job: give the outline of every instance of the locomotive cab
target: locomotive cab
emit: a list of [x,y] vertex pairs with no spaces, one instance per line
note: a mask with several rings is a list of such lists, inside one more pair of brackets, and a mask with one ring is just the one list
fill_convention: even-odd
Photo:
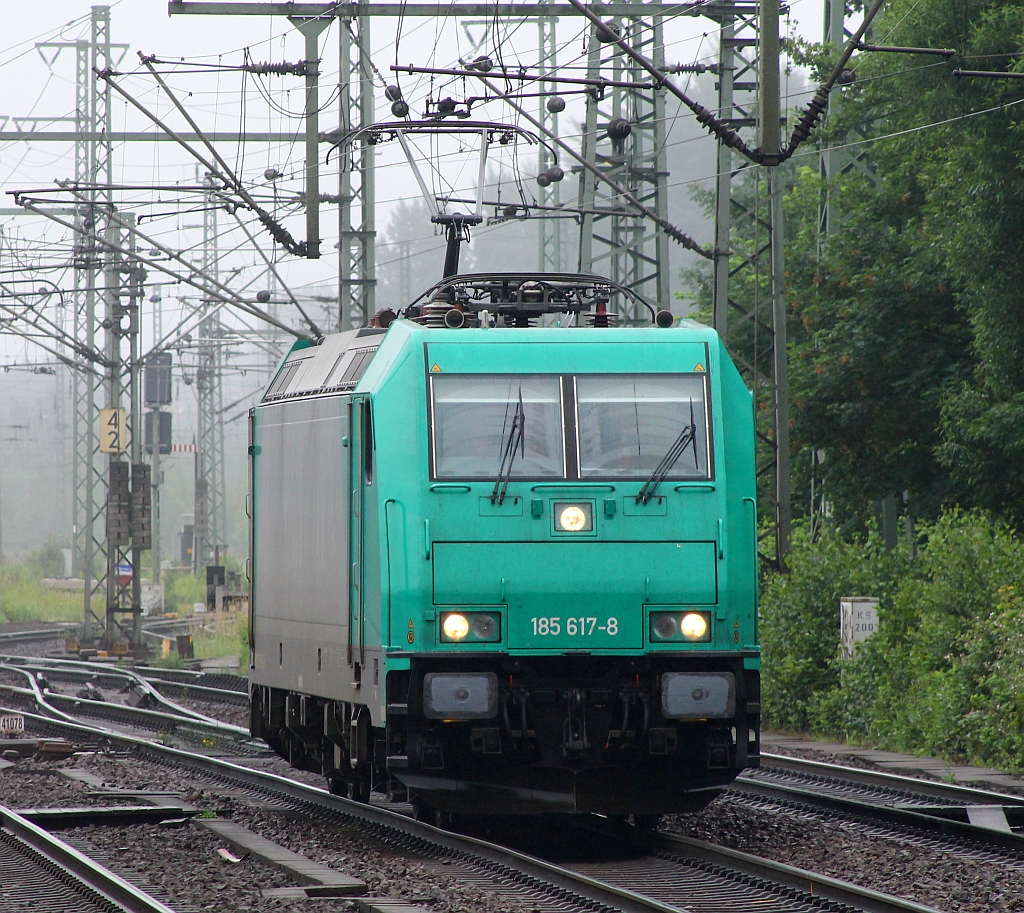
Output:
[[[759,669],[756,624],[756,518],[752,400],[714,332],[697,324],[613,328],[598,294],[591,294],[592,327],[523,326],[540,311],[534,294],[524,316],[524,277],[452,277],[419,313],[368,335],[351,334],[290,353],[253,417],[252,728],[292,763],[326,775],[333,788],[362,799],[373,785],[455,813],[589,812],[650,815],[700,808],[758,757]],[[546,277],[545,293],[559,309],[609,285],[592,277]]]

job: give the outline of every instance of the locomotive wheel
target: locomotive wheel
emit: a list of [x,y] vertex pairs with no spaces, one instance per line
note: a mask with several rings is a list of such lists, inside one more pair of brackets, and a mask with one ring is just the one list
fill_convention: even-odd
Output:
[[352,801],[365,804],[370,801],[371,787],[369,781],[365,780],[361,780],[347,783],[347,798]]
[[411,802],[414,820],[430,824],[434,824],[435,820],[434,816],[435,810],[421,799],[417,798],[413,798]]
[[414,819],[441,829],[453,829],[457,817],[452,813],[439,810],[420,799],[412,799],[413,815]]
[[438,810],[434,810],[434,823],[436,827],[446,830],[450,830],[454,828],[456,821],[456,816],[451,813]]

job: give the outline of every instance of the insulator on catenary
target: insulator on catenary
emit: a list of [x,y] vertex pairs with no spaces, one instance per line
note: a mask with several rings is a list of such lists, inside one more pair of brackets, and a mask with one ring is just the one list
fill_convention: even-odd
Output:
[[595,27],[595,34],[599,42],[604,43],[614,43],[621,37],[621,25],[614,20],[610,20]]
[[607,125],[606,130],[608,137],[614,140],[624,139],[630,135],[632,130],[631,124],[623,118],[616,117],[611,119]]

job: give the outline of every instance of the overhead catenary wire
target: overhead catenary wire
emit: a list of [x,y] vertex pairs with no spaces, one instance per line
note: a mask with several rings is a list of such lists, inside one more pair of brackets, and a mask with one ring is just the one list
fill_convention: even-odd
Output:
[[[682,246],[706,258],[710,258],[714,255],[707,250],[675,225],[660,216],[644,204],[630,191],[614,181],[598,168],[557,136],[551,136],[552,141],[601,181],[607,185],[619,196],[660,227],[670,237]],[[539,121],[512,100],[506,101],[521,117],[543,133],[547,132]],[[488,77],[484,74],[475,74],[475,77],[483,82],[495,91]]]
[[[178,254],[147,235],[134,226],[129,226],[115,213],[107,213],[108,218],[123,229],[132,231],[154,249],[159,250],[167,256],[185,266],[190,275],[181,275],[153,258],[143,256],[137,252],[112,243],[97,234],[91,233],[92,240],[100,247],[123,255],[152,269],[156,270],[194,287],[205,294],[223,301],[275,326],[284,331],[301,339],[308,339],[306,335],[283,323],[254,305],[241,299],[230,288],[206,275],[201,270]],[[75,226],[53,213],[40,208],[32,202],[25,201],[22,205],[36,213],[74,230]],[[71,193],[82,202],[87,202],[86,198],[69,187]],[[201,276],[203,281],[196,280],[193,276]]]

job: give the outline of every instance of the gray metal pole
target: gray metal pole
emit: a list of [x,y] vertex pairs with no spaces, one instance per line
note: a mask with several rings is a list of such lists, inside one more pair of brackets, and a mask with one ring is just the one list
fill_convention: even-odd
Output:
[[780,107],[780,81],[779,0],[760,0],[759,47],[759,91],[758,144],[765,154],[764,164],[770,166],[778,164],[778,155],[781,150]]
[[328,16],[323,18],[305,19],[289,17],[290,21],[305,38],[306,85],[305,120],[306,139],[305,151],[306,258],[317,260],[320,256],[319,191],[319,95],[318,91],[319,71],[319,54],[318,37],[331,23],[332,17]]
[[[717,143],[716,206],[713,284],[713,327],[725,342],[728,337],[729,315],[729,276],[730,272],[732,151],[730,147],[719,139]],[[733,16],[725,16],[720,21],[719,40],[718,107],[719,117],[727,121],[733,117],[734,45],[735,22]]]
[[[578,273],[593,273],[593,243],[594,211],[596,191],[596,177],[588,168],[580,169],[580,182],[578,194],[579,206],[583,213],[580,218],[578,262]],[[593,93],[588,93],[586,99],[585,116],[581,141],[581,158],[592,163],[596,161],[597,127],[597,100]],[[587,79],[598,79],[600,72],[600,45],[596,37],[597,27],[592,25],[589,35]]]
[[[538,228],[538,266],[542,272],[562,272],[561,218],[546,217],[541,215]],[[537,18],[538,33],[539,76],[549,75],[557,69],[557,44],[556,31],[557,17],[546,17]],[[558,136],[559,110],[550,110],[548,106],[549,96],[540,95],[538,99],[538,120],[549,135]],[[560,207],[561,182],[554,182],[538,188],[539,201],[542,205]],[[553,157],[544,144],[538,144],[538,175],[544,172],[554,164]]]
[[767,168],[770,199],[771,284],[773,337],[773,392],[776,493],[776,558],[779,570],[785,571],[791,536],[791,513],[788,374],[784,255],[783,210],[783,180],[778,167]]

